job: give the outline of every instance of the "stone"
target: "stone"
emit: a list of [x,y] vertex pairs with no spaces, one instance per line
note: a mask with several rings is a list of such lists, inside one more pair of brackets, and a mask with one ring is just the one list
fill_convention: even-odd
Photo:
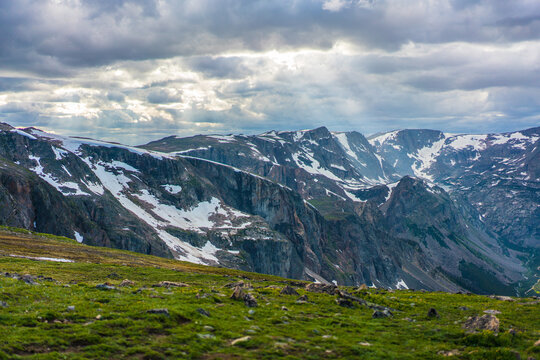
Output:
[[294,295],[299,296],[299,294],[295,289],[288,285],[287,284],[280,292],[280,294],[285,295]]
[[6,302],[2,301],[0,301],[0,307],[6,308],[7,306],[8,308],[8,304]]
[[494,332],[498,332],[499,328],[499,320],[495,315],[487,314],[480,317],[479,316],[469,317],[463,325],[463,329],[464,328],[471,331],[482,330],[489,330]]
[[153,285],[153,287],[168,287],[166,288],[175,287],[189,287],[189,285],[184,283],[178,282],[166,281],[162,281],[157,284]]
[[494,299],[501,301],[507,301],[512,302],[517,301],[513,298],[508,296],[492,295],[488,297]]
[[366,284],[361,284],[358,288],[358,290],[367,290],[368,288]]
[[442,350],[437,353],[439,355],[441,355],[445,357],[456,356],[460,354],[459,350],[457,349],[453,349],[451,350],[447,350],[449,351]]
[[234,289],[232,294],[230,298],[234,300],[244,300],[244,298],[246,294],[242,289],[240,286],[236,286]]
[[283,306],[281,308],[282,311],[289,311],[289,309],[287,307]]
[[501,312],[497,310],[487,309],[489,310],[484,310],[483,312],[487,314],[498,315],[496,314],[501,314]]
[[305,295],[300,296],[296,301],[298,303],[304,303],[308,302],[308,296],[304,294]]
[[244,298],[244,302],[246,306],[251,307],[257,307],[258,305],[257,301],[256,300],[252,294],[246,294]]
[[331,295],[335,294],[337,290],[337,286],[330,284],[315,283],[311,283],[306,286],[306,290],[310,292],[321,293],[326,293]]
[[167,308],[155,308],[157,309],[153,309],[147,310],[147,313],[154,314],[161,314],[169,316],[169,312]]
[[439,317],[439,315],[436,309],[434,308],[430,308],[428,311],[427,316],[431,318]]
[[342,298],[339,298],[335,300],[337,304],[338,305],[343,307],[352,308],[354,307],[353,303],[350,300]]
[[199,307],[196,311],[200,314],[204,316],[209,317],[211,316],[209,312],[207,310],[200,308]]
[[372,318],[376,319],[377,318],[381,318],[392,317],[393,315],[390,311],[385,309],[386,310],[375,310],[372,315]]
[[232,346],[236,345],[240,343],[246,342],[252,339],[251,338],[250,336],[243,336],[245,337],[238,338],[232,341],[231,344]]
[[537,347],[535,346],[540,346],[540,339],[536,341],[533,345],[533,346]]
[[459,310],[465,311],[470,310],[470,308],[465,306],[461,306],[460,308],[459,306]]
[[203,326],[204,331],[210,332],[214,332],[215,331],[214,327],[208,325],[204,325],[206,326]]
[[248,311],[249,316],[250,315],[254,315],[255,314],[255,310],[251,309]]
[[212,334],[197,334],[197,336],[201,339],[213,339],[216,337]]
[[135,284],[135,282],[127,279],[125,279],[118,285],[121,287],[134,286]]
[[67,311],[75,311],[75,306],[68,306],[67,309]]
[[96,320],[100,320],[102,317],[101,313],[100,315],[99,313],[95,318]]
[[358,344],[362,346],[371,346],[373,345],[368,342],[359,342]]
[[110,285],[112,284],[106,283],[102,283],[104,284],[100,284],[96,285],[97,290],[98,289],[105,290],[115,290],[116,288],[117,287]]

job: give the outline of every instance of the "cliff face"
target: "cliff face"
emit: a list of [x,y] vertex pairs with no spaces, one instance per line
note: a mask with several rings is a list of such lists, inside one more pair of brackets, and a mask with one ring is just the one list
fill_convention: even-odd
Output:
[[[20,130],[4,125],[0,134],[0,214],[0,223],[75,238],[87,244],[120,248],[200,263],[223,266],[296,278],[315,279],[343,284],[365,284],[395,288],[408,286],[433,290],[455,290],[466,288],[481,292],[511,293],[509,285],[520,279],[523,270],[514,253],[505,251],[485,223],[477,219],[476,207],[448,195],[441,187],[408,176],[399,181],[396,170],[376,152],[376,148],[359,133],[331,133],[324,128],[304,132],[268,133],[257,136],[201,136],[187,139],[165,138],[142,149],[87,139],[62,137],[31,129]],[[495,288],[486,285],[486,279],[496,284]],[[473,276],[474,272],[482,274],[480,279]]]

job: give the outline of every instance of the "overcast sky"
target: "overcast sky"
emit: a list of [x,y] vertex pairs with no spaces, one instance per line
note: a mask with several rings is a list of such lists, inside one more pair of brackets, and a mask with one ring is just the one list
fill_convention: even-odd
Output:
[[287,130],[312,128],[324,125],[331,130],[356,130],[366,134],[402,128],[428,128],[467,133],[512,131],[540,125],[540,0],[224,0],[150,1],[95,0],[91,1],[0,0],[0,120],[19,127],[35,126],[61,134],[85,136],[134,144],[138,144],[172,134],[189,135],[204,133],[257,133],[272,129]]

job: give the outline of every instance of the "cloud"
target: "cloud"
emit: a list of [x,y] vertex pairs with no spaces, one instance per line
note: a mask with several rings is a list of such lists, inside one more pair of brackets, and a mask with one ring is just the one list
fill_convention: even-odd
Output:
[[419,0],[297,0],[289,3],[258,0],[123,1],[119,0],[79,1],[52,1],[20,0],[0,2],[0,118],[17,126],[36,125],[72,134],[138,143],[175,132],[186,135],[204,132],[256,132],[274,129],[309,128],[324,125],[337,130],[358,130],[368,133],[406,127],[428,127],[457,132],[495,129],[506,131],[539,124],[540,3],[528,0]]

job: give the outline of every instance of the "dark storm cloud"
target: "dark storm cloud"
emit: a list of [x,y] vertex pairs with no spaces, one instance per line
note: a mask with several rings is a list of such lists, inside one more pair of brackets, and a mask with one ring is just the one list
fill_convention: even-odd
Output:
[[60,3],[56,5],[46,1],[21,0],[0,2],[0,20],[3,32],[0,42],[0,61],[5,66],[28,69],[53,76],[67,72],[68,68],[104,65],[120,60],[140,60],[199,54],[217,54],[221,52],[245,50],[262,51],[274,49],[304,47],[329,48],[337,40],[342,39],[374,48],[395,49],[409,41],[434,43],[453,41],[509,41],[538,38],[538,18],[540,14],[540,3],[525,1],[479,1],[468,4],[454,1],[449,9],[442,0],[439,7],[420,1],[378,1],[369,7],[351,5],[343,11],[331,12],[323,9],[320,1],[305,0],[286,5],[280,1],[246,0],[197,0],[178,2],[130,1],[89,1]]

